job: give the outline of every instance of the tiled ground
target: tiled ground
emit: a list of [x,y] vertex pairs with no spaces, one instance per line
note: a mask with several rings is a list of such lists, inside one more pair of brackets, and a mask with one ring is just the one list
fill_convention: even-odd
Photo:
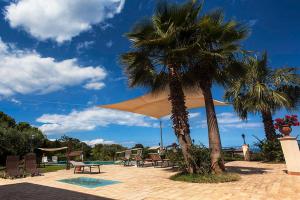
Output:
[[[85,199],[89,200],[100,199],[176,199],[193,199],[197,200],[214,199],[228,199],[232,200],[237,199],[241,200],[248,199],[259,199],[263,200],[268,199],[293,200],[300,199],[300,176],[291,176],[284,173],[285,166],[282,164],[267,164],[255,162],[232,162],[227,164],[230,171],[235,171],[241,174],[242,178],[239,182],[216,184],[200,184],[177,182],[169,180],[168,177],[175,173],[170,170],[150,167],[143,168],[116,166],[102,166],[102,173],[90,175],[88,174],[78,174],[74,175],[72,170],[68,171],[63,170],[56,172],[48,173],[43,176],[37,177],[30,177],[22,179],[12,180],[0,179],[0,200],[52,200]],[[82,176],[121,181],[123,183],[91,189],[84,188],[59,182],[57,180],[65,178],[78,177]]]

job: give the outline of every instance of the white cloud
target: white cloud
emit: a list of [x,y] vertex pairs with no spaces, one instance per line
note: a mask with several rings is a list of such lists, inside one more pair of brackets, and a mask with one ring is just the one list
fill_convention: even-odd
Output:
[[106,47],[111,48],[113,44],[114,43],[110,40],[106,43]]
[[251,27],[255,26],[258,22],[258,20],[256,19],[252,19],[251,21],[250,19],[248,23],[249,25]]
[[[189,112],[189,120],[193,119],[201,115],[200,114],[200,113],[195,112],[191,112],[190,114]],[[170,120],[171,116],[171,114],[163,117],[162,116],[162,120]]]
[[83,141],[84,142],[88,145],[93,147],[94,146],[97,144],[115,144],[115,142],[113,141],[108,141],[101,138],[99,138],[91,140]]
[[85,89],[92,90],[99,90],[103,88],[104,86],[105,88],[105,84],[101,82],[90,82],[92,83],[87,83],[84,87]]
[[96,127],[103,127],[107,126],[111,124],[120,125],[132,126],[149,127],[153,127],[154,125],[153,121],[146,117],[141,115],[125,112],[114,110],[92,107],[94,108],[88,108],[84,110],[80,111],[75,110],[70,113],[65,115],[53,114],[45,114],[38,118],[36,121],[43,124],[39,127],[40,130],[49,135],[54,134],[60,134],[79,131],[90,131],[96,129]]
[[200,116],[200,113],[189,113],[189,119],[192,119]]
[[125,4],[125,0],[19,0],[17,1],[12,1],[10,5],[5,8],[5,17],[9,22],[10,26],[14,28],[18,27],[22,28],[33,36],[41,40],[52,39],[60,43],[69,40],[78,35],[82,32],[91,29],[92,25],[102,23],[107,19],[112,18],[121,12]]
[[[221,130],[226,131],[229,129],[227,128],[245,129],[249,129],[258,128],[262,126],[262,123],[260,122],[248,122],[252,119],[248,119],[248,121],[246,122],[241,120],[236,114],[227,112],[223,112],[225,113],[221,113],[217,114],[218,124]],[[206,119],[201,121],[201,127],[206,129],[207,125]]]
[[35,51],[26,51],[17,49],[11,45],[5,43],[0,39],[0,96],[11,96],[17,94],[25,94],[36,93],[43,94],[59,90],[69,86],[73,86],[81,84],[97,83],[104,85],[101,81],[105,78],[107,74],[103,67],[97,66],[90,66],[82,67],[78,64],[76,59],[70,59],[58,61],[51,57],[43,57]]
[[13,98],[11,99],[10,100],[10,101],[18,105],[21,105],[22,104],[21,101],[18,100],[14,98]]
[[91,46],[96,42],[92,41],[87,41],[79,43],[76,47],[77,52],[82,53],[80,52],[84,49],[88,49],[92,47]]

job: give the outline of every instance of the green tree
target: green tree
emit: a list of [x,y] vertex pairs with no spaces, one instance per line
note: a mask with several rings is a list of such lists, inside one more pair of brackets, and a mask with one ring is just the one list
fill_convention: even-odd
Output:
[[41,147],[44,142],[45,138],[41,131],[40,131],[35,127],[33,127],[27,123],[21,122],[17,124],[14,119],[2,112],[0,114],[0,164],[4,164],[6,159],[6,155],[18,155],[22,156],[31,151],[31,148]]
[[92,150],[93,158],[94,160],[109,161],[114,160],[116,157],[116,152],[122,151],[126,149],[126,148],[120,145],[116,144],[97,144]]
[[144,148],[143,144],[135,144],[132,148],[132,149],[139,148]]
[[136,24],[131,32],[126,35],[132,43],[132,48],[129,52],[125,53],[121,56],[121,61],[124,66],[129,79],[129,83],[131,87],[141,86],[149,88],[153,92],[157,92],[165,90],[169,91],[169,98],[172,108],[171,118],[173,122],[173,128],[182,149],[188,172],[193,173],[197,172],[199,168],[196,164],[190,152],[192,144],[190,135],[190,131],[188,119],[188,112],[185,103],[185,97],[182,85],[182,76],[186,67],[183,63],[186,57],[181,50],[184,45],[184,41],[189,40],[190,34],[186,33],[187,28],[197,20],[198,11],[200,7],[192,1],[189,1],[181,5],[164,2],[159,3],[153,16],[149,19],[145,19]]
[[235,110],[242,119],[246,119],[248,114],[248,113],[261,114],[267,140],[272,141],[276,138],[276,134],[273,123],[272,114],[282,108],[285,108],[289,110],[297,108],[300,97],[300,78],[296,71],[296,68],[288,68],[290,67],[276,69],[272,69],[268,64],[267,53],[263,53],[261,57],[259,58],[251,56],[247,56],[240,64],[244,71],[244,75],[239,77],[239,79],[232,80],[225,94],[225,99],[232,103]]

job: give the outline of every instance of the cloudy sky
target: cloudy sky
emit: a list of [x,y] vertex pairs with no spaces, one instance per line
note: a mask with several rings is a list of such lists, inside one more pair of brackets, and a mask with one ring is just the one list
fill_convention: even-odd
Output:
[[[129,49],[130,42],[124,37],[124,33],[128,32],[136,21],[152,14],[157,0],[10,0],[1,0],[0,8],[0,110],[12,116],[18,121],[27,121],[38,127],[51,139],[58,138],[65,134],[85,141],[92,145],[99,143],[119,143],[127,146],[131,146],[136,143],[142,143],[149,146],[159,144],[159,121],[139,115],[97,108],[94,106],[118,102],[139,96],[147,92],[142,88],[129,89],[127,85],[127,80],[118,61],[119,55]],[[242,43],[244,48],[255,51],[269,50],[270,66],[276,67],[285,66],[300,66],[299,34],[300,30],[300,4],[293,0],[280,1],[262,0],[211,0],[205,2],[204,10],[208,11],[216,8],[223,8],[227,18],[233,18],[249,25],[252,30],[249,39]],[[236,146],[242,144],[241,133],[246,134],[248,143],[256,142],[252,135],[263,138],[263,128],[260,117],[251,115],[247,122],[242,122],[234,113],[231,106],[216,108],[219,123],[223,146]],[[190,111],[191,136],[198,143],[207,144],[207,129],[204,109],[195,109]],[[168,118],[163,118],[165,145],[176,141]],[[222,88],[214,85],[213,94],[215,99],[221,100],[224,92]],[[284,110],[277,113],[276,117],[286,114]]]

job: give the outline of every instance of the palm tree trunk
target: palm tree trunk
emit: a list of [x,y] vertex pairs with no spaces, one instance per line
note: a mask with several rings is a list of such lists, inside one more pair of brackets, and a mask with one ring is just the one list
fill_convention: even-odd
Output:
[[273,122],[272,115],[270,111],[271,110],[264,110],[266,111],[262,111],[262,116],[264,127],[265,133],[267,140],[272,141],[274,141],[276,137],[276,133]]
[[208,129],[209,145],[210,151],[211,151],[210,155],[211,159],[211,164],[212,170],[216,173],[221,173],[225,171],[225,167],[224,162],[222,156],[222,149],[219,131],[218,124],[215,111],[212,95],[211,90],[211,83],[207,82],[205,83],[200,84],[201,89],[204,97],[205,103],[206,112]]
[[181,83],[180,83],[179,79],[179,75],[176,71],[174,67],[168,65],[169,69],[169,76],[170,82],[169,86],[170,90],[169,101],[171,102],[172,108],[172,113],[171,118],[173,122],[173,127],[176,135],[180,144],[187,167],[188,174],[189,173],[195,173],[199,170],[191,154],[192,141],[191,141],[189,125],[188,120],[188,113],[187,109],[185,105],[185,98]]

